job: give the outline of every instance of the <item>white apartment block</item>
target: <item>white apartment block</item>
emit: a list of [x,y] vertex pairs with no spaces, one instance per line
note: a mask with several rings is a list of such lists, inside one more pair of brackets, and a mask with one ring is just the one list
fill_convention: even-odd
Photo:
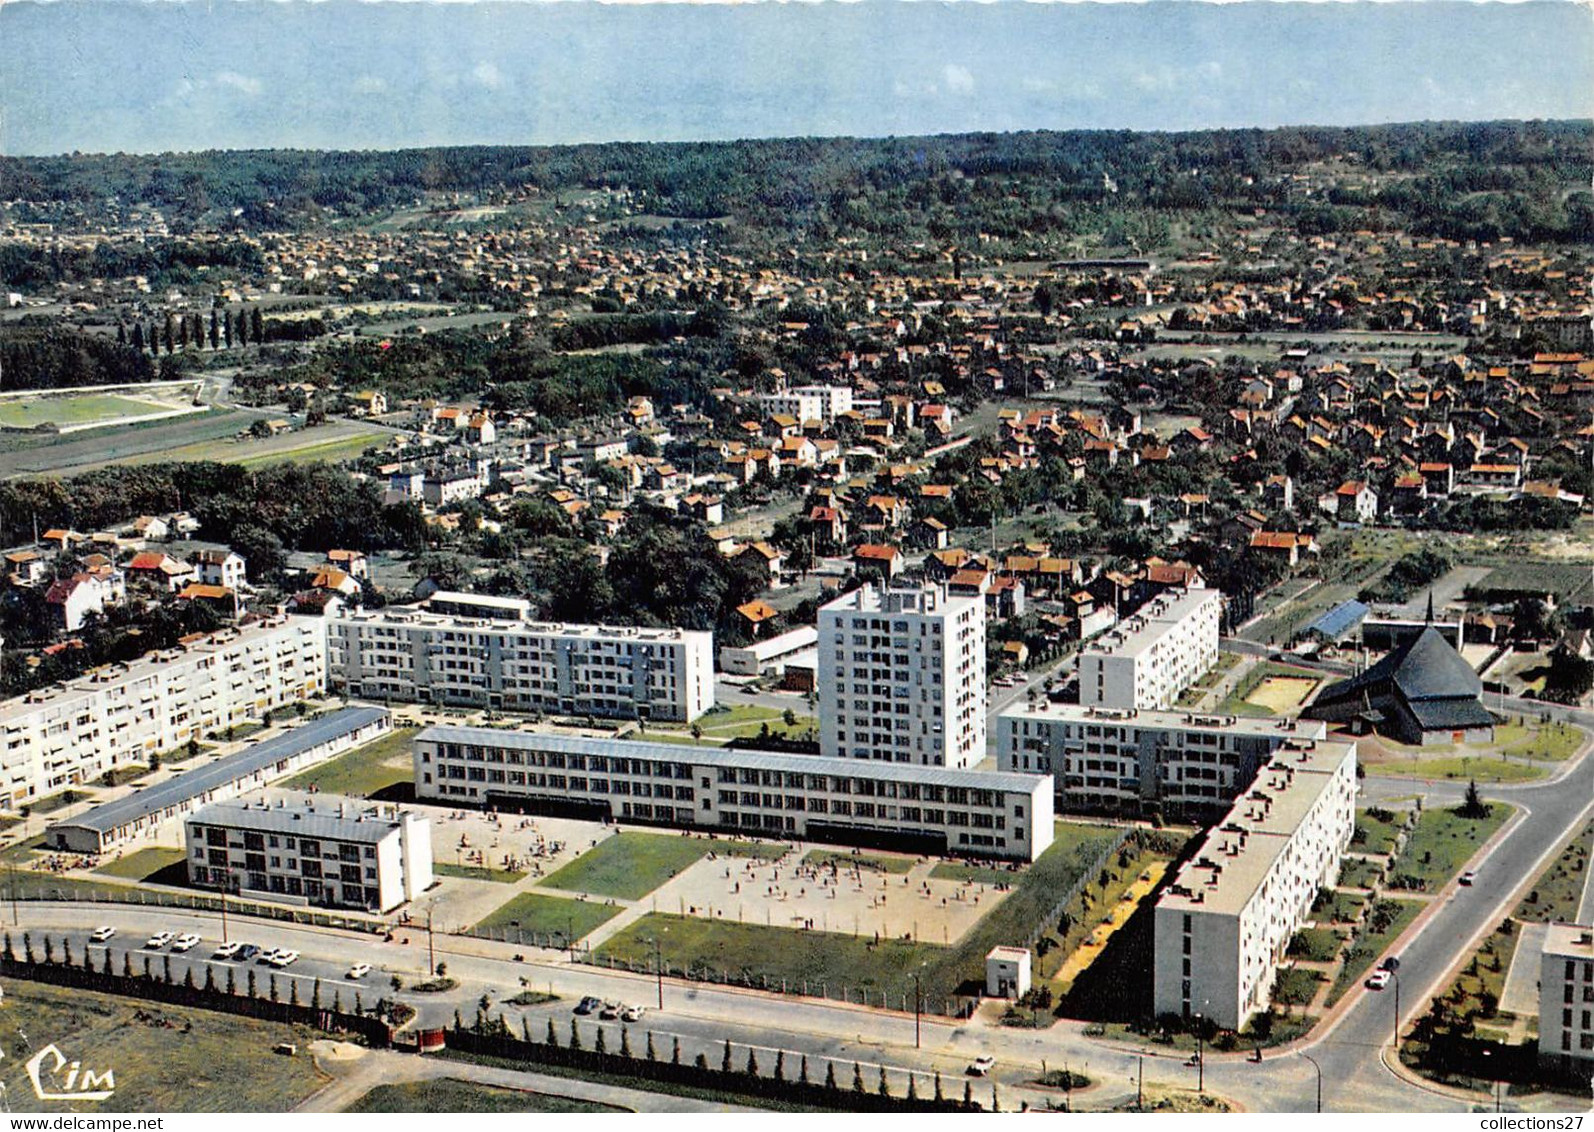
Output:
[[326,687],[326,636],[322,618],[279,615],[186,641],[175,648],[154,652],[134,662],[101,667],[67,683],[0,703],[0,802],[16,807],[98,777],[109,769],[177,748],[193,738],[259,717],[262,712],[321,694]]
[[1181,712],[1119,710],[1043,702],[1014,706],[996,719],[998,766],[1003,771],[1054,775],[1058,810],[1141,817],[1154,810],[1170,820],[1208,820],[1218,815],[1249,785],[1276,750],[1288,742],[1305,743],[1326,738],[1327,724],[1315,720],[1260,719]]
[[1564,1072],[1577,1072],[1586,1077],[1594,1070],[1594,926],[1557,923],[1548,926],[1541,954],[1539,989],[1539,1031],[1538,1046],[1541,1063]]
[[1079,664],[1080,703],[1086,706],[1126,709],[1157,709],[1169,707],[1184,690],[1217,662],[1222,596],[1217,589],[1193,588],[1161,595],[1081,652]]
[[764,395],[761,400],[767,415],[789,415],[800,423],[815,420],[822,422],[826,426],[832,424],[838,415],[851,411],[854,406],[852,387],[848,386],[811,385],[791,388],[783,392]]
[[942,585],[881,590],[868,584],[823,606],[819,612],[818,682],[821,755],[963,769],[985,757],[985,610],[983,597],[952,597]]
[[439,615],[425,610],[391,608],[365,612],[348,612],[328,620],[328,676],[332,685],[360,698],[621,718],[691,721],[714,704],[713,641],[712,632],[547,623]]
[[1034,861],[1049,846],[1053,835],[1052,783],[1046,776],[931,768],[766,752],[435,725],[417,734],[414,747],[416,798],[452,804],[487,805],[499,810],[568,815],[591,820],[629,821],[761,836],[899,849],[933,855],[952,854]]
[[1190,1018],[1199,1014],[1221,1028],[1238,1029],[1269,1002],[1278,966],[1292,937],[1309,915],[1319,887],[1333,883],[1353,831],[1356,788],[1356,747],[1348,743],[1311,741],[1281,746],[1221,823],[1210,830],[1195,855],[1181,869],[1156,904],[1154,924],[1154,1012]]
[[340,907],[384,913],[421,895],[433,883],[430,821],[392,806],[360,806],[351,802],[319,802],[309,794],[266,799],[237,799],[215,803],[193,813],[185,822],[185,848],[189,883],[254,898],[305,906]]

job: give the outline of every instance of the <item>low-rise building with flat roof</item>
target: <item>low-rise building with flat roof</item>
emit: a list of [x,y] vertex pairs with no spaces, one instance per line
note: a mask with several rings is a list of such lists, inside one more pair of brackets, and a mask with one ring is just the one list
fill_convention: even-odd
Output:
[[322,907],[344,907],[383,914],[415,898],[433,884],[430,821],[390,805],[369,805],[304,795],[269,800],[235,800],[211,804],[191,815],[185,823],[185,854],[190,884],[277,902]]
[[227,756],[189,770],[47,827],[47,845],[68,852],[100,854],[210,803],[243,795],[378,737],[391,728],[390,712],[380,707],[349,707],[321,716]]
[[1054,830],[1051,777],[917,765],[452,726],[432,726],[416,735],[414,750],[416,797],[456,805],[489,806],[501,811],[559,814],[592,820],[621,821],[909,851],[1034,861],[1051,842]]

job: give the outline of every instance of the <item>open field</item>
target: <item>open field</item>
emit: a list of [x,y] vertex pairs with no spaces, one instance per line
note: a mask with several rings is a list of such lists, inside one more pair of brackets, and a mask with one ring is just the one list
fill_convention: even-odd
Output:
[[1461,755],[1433,758],[1422,758],[1411,761],[1393,761],[1370,764],[1369,771],[1381,775],[1429,779],[1476,780],[1483,783],[1504,783],[1528,781],[1544,777],[1548,772],[1546,768],[1480,755]]
[[1385,855],[1393,852],[1397,837],[1405,825],[1407,814],[1400,811],[1391,811],[1376,807],[1371,807],[1357,810],[1352,839],[1352,849],[1370,854]]
[[285,462],[335,461],[353,459],[370,447],[384,445],[390,438],[390,434],[352,422],[341,421],[313,429],[294,431],[267,438],[224,438],[183,445],[177,448],[114,462],[134,464],[140,463],[178,461],[214,461],[256,467]]
[[1298,709],[1317,687],[1320,681],[1314,677],[1296,676],[1274,676],[1266,676],[1257,688],[1246,697],[1247,702],[1267,709],[1277,715],[1287,714]]
[[619,906],[527,892],[518,894],[495,910],[475,926],[479,929],[516,928],[533,933],[555,933],[572,940],[580,939],[618,914],[622,910]]
[[30,429],[49,422],[62,427],[80,426],[146,416],[177,410],[184,406],[109,394],[88,394],[68,397],[32,397],[0,400],[0,428]]
[[[950,953],[942,946],[898,940],[874,940],[872,936],[810,931],[655,913],[645,916],[612,937],[595,954],[651,967],[656,937],[664,964],[669,970],[710,972],[717,979],[723,974],[736,978],[766,979],[771,987],[803,991],[806,981],[810,993],[839,996],[844,986],[856,1002],[858,989],[867,990],[876,1006],[885,992],[900,1010],[900,995],[913,993],[910,973],[925,964],[936,966]],[[930,979],[926,977],[926,997],[930,997]]]
[[323,793],[365,797],[370,797],[396,786],[413,783],[413,764],[411,756],[411,741],[416,728],[395,727],[389,734],[296,775],[280,785],[290,789],[305,790],[313,786]]
[[597,1103],[527,1091],[483,1085],[452,1078],[445,1078],[377,1086],[345,1109],[348,1113],[609,1113],[629,1111]]
[[326,1083],[306,1054],[290,1057],[272,1052],[277,1042],[303,1043],[313,1035],[307,1029],[252,1020],[235,1016],[17,980],[7,980],[4,1011],[8,1036],[22,1030],[40,1042],[54,1042],[70,1060],[81,1060],[83,1070],[114,1073],[115,1091],[107,1100],[74,1104],[37,1101],[27,1079],[22,1057],[7,1057],[0,1067],[12,1111],[143,1112],[279,1112],[294,1106]]
[[630,900],[640,899],[711,852],[736,856],[754,856],[773,860],[788,851],[782,844],[702,839],[650,833],[626,832],[613,836],[541,881],[545,887]]
[[520,871],[474,865],[462,865],[433,862],[433,873],[438,876],[461,879],[478,880],[512,884],[521,881],[528,874]]
[[184,850],[172,848],[146,848],[101,864],[95,871],[109,876],[140,881],[157,880],[179,883],[185,878],[175,876],[167,878],[157,877],[165,870],[177,865],[179,873],[185,860]]
[[1450,809],[1424,811],[1402,852],[1390,870],[1391,887],[1420,891],[1433,891],[1447,883],[1476,852],[1483,843],[1511,817],[1515,808],[1497,801],[1490,805],[1488,817],[1467,818]]
[[62,474],[149,457],[142,462],[164,459],[166,454],[181,446],[228,437],[248,428],[256,418],[254,414],[233,410],[211,410],[178,418],[143,421],[82,433],[61,435],[9,433],[0,435],[0,478],[51,472]]

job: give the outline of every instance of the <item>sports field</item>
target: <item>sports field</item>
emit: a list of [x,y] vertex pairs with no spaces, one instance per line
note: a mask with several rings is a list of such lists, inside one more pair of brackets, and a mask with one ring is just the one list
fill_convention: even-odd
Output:
[[29,429],[51,422],[58,426],[80,426],[103,421],[142,417],[170,411],[178,406],[108,394],[86,394],[81,396],[8,398],[0,401],[0,428]]
[[1277,676],[1267,676],[1246,698],[1246,702],[1266,708],[1279,716],[1296,710],[1308,698],[1319,683],[1317,679],[1309,677]]

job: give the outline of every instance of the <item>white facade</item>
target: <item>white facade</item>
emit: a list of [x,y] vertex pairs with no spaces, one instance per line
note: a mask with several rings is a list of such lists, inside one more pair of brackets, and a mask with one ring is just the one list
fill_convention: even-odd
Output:
[[414,899],[433,884],[430,821],[390,806],[370,806],[363,810],[349,802],[319,803],[311,795],[265,801],[234,800],[206,806],[185,821],[185,846],[189,883],[267,900],[313,906],[356,908],[382,914]]
[[755,676],[783,671],[785,660],[804,653],[812,654],[818,639],[818,631],[812,626],[801,626],[793,630],[740,647],[724,646],[718,651],[721,670],[728,674],[740,676]]
[[713,641],[711,632],[544,623],[446,616],[421,611],[392,608],[377,611],[344,613],[328,620],[328,675],[333,685],[358,697],[608,717],[690,721],[714,704]]
[[986,956],[986,993],[988,997],[1018,999],[1028,992],[1031,986],[1031,952],[1026,948],[1007,946],[996,946]]
[[783,392],[765,395],[762,400],[766,413],[771,416],[786,415],[795,418],[799,423],[817,419],[828,427],[841,414],[853,409],[853,389],[849,386],[812,385],[792,388]]
[[1125,709],[1156,709],[1169,707],[1183,691],[1217,661],[1222,598],[1219,590],[1194,588],[1161,595],[1080,653],[1079,669],[1080,703],[1086,706]]
[[1015,706],[996,719],[998,766],[1003,771],[1053,774],[1057,783],[1057,809],[1140,816],[1153,805],[1170,819],[1206,818],[1227,807],[1286,742],[1306,743],[1326,738],[1328,725],[1318,720],[1257,719],[1196,713],[1122,710],[1042,703]]
[[1559,923],[1549,925],[1541,954],[1539,989],[1539,1053],[1541,1061],[1565,1071],[1579,1070],[1585,1075],[1594,1069],[1594,927]]
[[575,737],[467,727],[433,726],[416,735],[414,749],[417,799],[613,820],[646,822],[685,828],[713,828],[752,835],[1033,861],[1049,846],[1053,835],[1052,785],[1048,777],[903,766],[768,752]]
[[199,581],[204,584],[223,586],[236,591],[246,583],[246,560],[231,550],[217,551],[202,551],[194,556],[194,564],[197,570]]
[[279,615],[241,627],[224,630],[174,648],[153,653],[131,664],[104,666],[73,681],[0,703],[0,799],[15,807],[98,777],[109,769],[176,748],[193,738],[256,718],[264,711],[320,694],[326,687],[326,640],[323,619]]
[[1320,886],[1333,884],[1354,828],[1356,745],[1311,740],[1282,746],[1221,823],[1209,831],[1195,856],[1183,866],[1157,903],[1154,922],[1154,1012],[1189,1018],[1199,1014],[1221,1028],[1237,1029],[1269,1002],[1278,965],[1293,935],[1307,918]]
[[866,585],[823,606],[819,613],[818,685],[821,753],[827,757],[864,759],[962,768],[985,758],[985,611],[983,597],[951,597],[943,585],[882,590]]

